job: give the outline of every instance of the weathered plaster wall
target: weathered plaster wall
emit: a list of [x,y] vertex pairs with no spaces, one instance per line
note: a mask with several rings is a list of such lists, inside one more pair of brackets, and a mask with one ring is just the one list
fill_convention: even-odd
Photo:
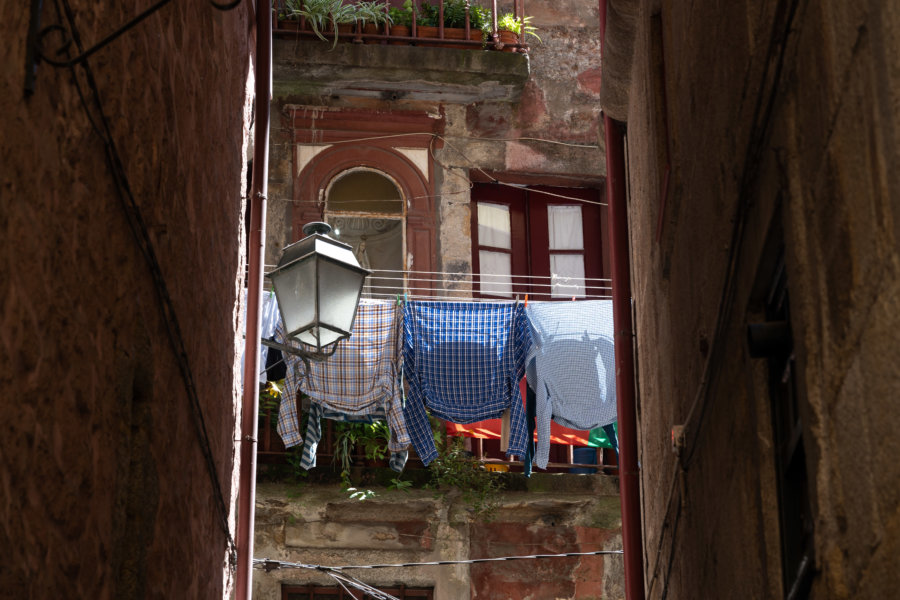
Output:
[[[764,362],[747,357],[745,325],[761,317],[756,278],[766,278],[767,243],[783,227],[802,412],[815,520],[813,598],[866,598],[892,595],[898,583],[896,556],[900,540],[898,445],[900,374],[890,359],[900,347],[896,333],[900,311],[900,211],[896,191],[900,77],[893,66],[900,47],[900,10],[892,3],[798,2],[643,2],[638,20],[628,119],[629,210],[639,366],[640,431],[648,598],[696,598],[699,588],[709,597],[781,597],[781,569],[771,420]],[[714,335],[731,251],[738,250],[733,291],[727,298],[720,337]],[[687,421],[688,429],[683,472],[670,449],[670,427]],[[667,163],[672,169],[665,208],[660,204]],[[733,237],[734,223],[743,210],[746,216],[741,237]],[[662,210],[662,237],[655,239]]]
[[[287,104],[392,110],[420,110],[444,115],[446,144],[434,150],[439,254],[439,271],[467,273],[471,271],[471,247],[468,181],[483,170],[517,183],[537,183],[553,176],[555,185],[581,187],[602,185],[605,168],[603,149],[598,143],[600,69],[597,2],[590,0],[531,0],[525,5],[541,41],[530,38],[531,49],[527,58],[503,53],[420,47],[338,45],[334,51],[321,50],[329,44],[291,40],[275,41],[275,97],[271,153],[267,264],[275,264],[281,248],[289,242],[293,192],[289,171],[292,153],[289,123],[276,117]],[[512,1],[500,1],[500,13],[512,10]]]
[[[361,502],[332,486],[308,484],[298,490],[279,484],[262,484],[257,488],[256,557],[328,565],[388,564],[617,549],[621,547],[619,502],[615,481],[607,476],[534,474],[531,491],[507,492],[492,522],[475,521],[458,492],[439,494],[426,490],[393,491],[377,488],[377,497]],[[445,566],[389,568],[352,572],[369,585],[434,587],[435,600],[542,600],[548,598],[608,599],[623,598],[621,556],[608,555]],[[258,570],[254,574],[254,598],[277,600],[283,583],[334,585],[329,577],[307,570],[278,570],[268,573]]]
[[[0,101],[0,399],[0,544],[4,556],[0,574],[0,596],[15,598],[212,598],[225,596],[228,585],[225,541],[178,366],[180,360],[170,347],[150,273],[129,228],[105,159],[104,147],[80,103],[76,81],[87,99],[90,118],[101,123],[84,71],[38,66],[35,95],[25,100],[22,92],[29,10],[9,7],[2,24],[5,51],[0,70],[4,92]],[[243,268],[242,213],[250,118],[248,85],[251,41],[247,6],[221,13],[205,3],[173,2],[88,59],[112,135],[158,260],[179,321],[227,506],[233,499],[235,418],[239,381],[239,282]],[[70,1],[83,46],[91,46],[135,15],[133,7]],[[64,23],[56,2],[43,2],[42,27]],[[54,53],[60,39],[53,33],[44,40],[46,50]]]

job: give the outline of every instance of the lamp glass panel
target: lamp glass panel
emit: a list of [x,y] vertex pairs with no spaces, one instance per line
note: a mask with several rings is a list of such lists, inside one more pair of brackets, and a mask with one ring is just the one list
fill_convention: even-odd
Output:
[[315,261],[311,258],[294,265],[290,268],[277,273],[272,279],[279,306],[284,321],[285,331],[291,332],[310,325],[315,319],[316,292],[315,281]]
[[[354,318],[360,295],[364,274],[357,271],[324,259],[320,259],[320,268],[319,285],[321,302],[319,320],[330,327],[349,332]],[[322,331],[322,340],[328,336],[327,332]]]

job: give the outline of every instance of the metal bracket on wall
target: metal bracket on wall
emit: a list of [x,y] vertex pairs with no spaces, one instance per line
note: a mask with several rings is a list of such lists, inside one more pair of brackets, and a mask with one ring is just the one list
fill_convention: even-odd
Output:
[[[159,0],[97,43],[77,56],[63,61],[48,57],[43,50],[43,38],[52,31],[60,32],[64,37],[63,42],[52,56],[59,56],[66,52],[74,40],[80,46],[72,12],[67,3],[64,3],[70,31],[61,25],[52,25],[41,29],[41,17],[43,6],[43,0],[32,0],[29,30],[26,40],[26,55],[24,93],[27,98],[35,92],[35,78],[38,64],[41,60],[55,67],[62,68],[72,67],[82,62],[170,2],[172,0]],[[210,4],[216,9],[222,11],[229,11],[240,5],[243,0],[234,0],[222,4],[209,0]]]

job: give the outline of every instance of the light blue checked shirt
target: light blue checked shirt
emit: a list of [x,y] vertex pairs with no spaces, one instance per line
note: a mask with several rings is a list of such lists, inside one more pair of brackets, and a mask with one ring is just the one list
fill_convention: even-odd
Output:
[[[316,466],[316,453],[318,444],[322,436],[321,419],[325,418],[337,421],[370,423],[387,420],[384,410],[380,409],[371,414],[356,416],[351,416],[341,412],[331,410],[316,402],[311,402],[300,466],[307,470]],[[397,472],[402,472],[408,458],[408,450],[404,449],[392,452],[389,462],[390,468]]]
[[616,421],[615,370],[612,305],[610,300],[568,302],[534,302],[527,305],[526,312],[534,344],[528,356],[526,371],[529,385],[535,390],[536,424],[538,439],[535,455],[535,462],[539,468],[546,468],[549,458],[551,419],[563,426],[582,431],[604,426]]
[[[284,352],[287,369],[282,400],[276,428],[287,448],[303,443],[299,429],[296,398],[299,389],[329,410],[356,417],[380,413],[386,417],[391,434],[389,449],[392,453],[406,450],[410,440],[403,414],[399,378],[399,343],[402,311],[395,302],[361,299],[351,337],[341,341],[334,354],[323,362],[310,362],[310,372],[304,377],[305,368],[301,358]],[[276,331],[276,339],[283,344],[300,346],[299,342],[287,339],[280,321]]]
[[413,445],[424,464],[429,464],[437,455],[426,408],[436,417],[456,423],[467,424],[490,418],[498,418],[505,409],[510,409],[510,440],[507,454],[523,456],[525,452],[527,436],[524,409],[518,383],[524,373],[525,359],[532,345],[523,306],[517,303],[437,302],[411,301],[405,307],[403,353],[407,392],[404,414]]

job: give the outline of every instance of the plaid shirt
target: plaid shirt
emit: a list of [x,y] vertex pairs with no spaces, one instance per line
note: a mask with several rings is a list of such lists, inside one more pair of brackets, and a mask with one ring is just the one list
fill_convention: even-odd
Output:
[[522,456],[525,452],[527,432],[523,404],[518,383],[524,374],[525,361],[531,342],[523,307],[516,303],[428,302],[412,301],[405,307],[403,351],[404,371],[407,383],[407,400],[404,411],[413,445],[425,465],[429,464],[437,454],[425,407],[435,416],[455,423],[466,424],[490,418],[498,418],[505,409],[511,409],[509,454]]
[[[351,337],[341,341],[335,353],[324,362],[311,362],[309,373],[303,377],[305,366],[300,358],[286,353],[287,372],[284,397],[289,400],[281,402],[277,430],[287,448],[301,443],[295,398],[299,389],[330,410],[357,417],[384,412],[391,432],[390,452],[398,452],[407,448],[410,440],[402,411],[398,366],[399,346],[400,308],[395,302],[361,299]],[[276,339],[281,343],[302,347],[298,341],[286,339],[282,322],[276,329]]]
[[561,425],[578,430],[588,430],[616,422],[615,369],[613,336],[612,303],[608,300],[572,302],[537,302],[527,305],[526,312],[535,346],[529,352],[526,371],[529,385],[535,392],[535,417],[538,437],[534,463],[545,469],[549,458],[551,419]]
[[[352,416],[325,408],[319,402],[311,402],[310,410],[301,460],[301,467],[307,470],[316,466],[316,454],[317,446],[322,436],[321,419],[325,418],[337,421],[371,423],[385,420],[385,414],[383,408],[379,408],[376,412],[370,414],[358,416]],[[390,458],[389,465],[395,472],[402,472],[408,457],[408,449],[392,452]]]

